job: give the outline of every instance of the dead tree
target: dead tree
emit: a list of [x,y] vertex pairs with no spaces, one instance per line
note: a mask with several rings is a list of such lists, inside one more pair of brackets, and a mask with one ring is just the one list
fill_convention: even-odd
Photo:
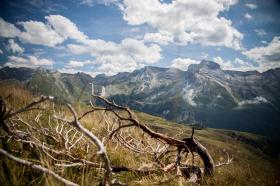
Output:
[[78,116],[76,112],[73,107],[69,104],[67,106],[71,112],[74,118],[72,121],[61,118],[57,117],[59,116],[53,116],[56,118],[60,120],[64,121],[78,129],[81,133],[85,134],[98,148],[98,150],[97,154],[101,156],[105,164],[105,167],[106,171],[104,177],[104,179],[102,185],[106,185],[107,182],[110,183],[112,170],[111,163],[106,152],[106,150],[104,144],[92,133],[89,130],[82,126],[82,125],[78,119]]
[[[105,107],[99,107],[90,102],[90,109],[79,116],[75,109],[70,104],[66,105],[69,111],[66,115],[71,116],[72,120],[64,114],[56,112],[54,106],[50,109],[53,113],[49,115],[48,126],[44,128],[40,123],[44,109],[37,106],[47,100],[52,101],[52,97],[43,96],[38,100],[31,103],[17,110],[13,111],[7,102],[7,99],[0,99],[0,127],[6,134],[0,138],[7,141],[7,139],[25,144],[32,148],[36,148],[52,161],[54,166],[58,168],[62,167],[66,168],[86,166],[92,167],[102,171],[104,176],[101,185],[113,184],[119,182],[112,178],[112,172],[119,173],[117,172],[128,171],[143,175],[159,171],[164,171],[166,172],[175,171],[175,175],[187,177],[189,180],[198,181],[203,175],[213,175],[216,167],[229,164],[232,160],[227,153],[228,159],[226,162],[215,165],[211,156],[208,151],[194,136],[194,128],[190,137],[181,140],[153,130],[145,124],[140,122],[131,110],[127,107],[121,106],[100,96],[92,95],[94,99],[101,101],[105,104]],[[151,156],[153,160],[152,167],[147,168],[141,167],[137,168],[122,166],[117,167],[111,164],[110,159],[106,151],[106,146],[110,143],[116,143],[115,148],[121,147],[135,153],[139,153]],[[84,117],[97,112],[101,112],[102,128],[106,133],[102,136],[102,140],[90,130],[82,125]],[[68,185],[75,185],[76,184],[63,178],[53,171],[49,170],[45,167],[16,157],[7,151],[0,149],[0,153],[17,162],[52,175],[58,180]],[[102,161],[96,160],[90,160],[75,154],[75,149],[82,149],[85,154],[92,154],[94,150],[101,157]],[[28,112],[35,110],[39,110],[33,121],[26,121],[21,117],[21,113]],[[203,169],[194,164],[194,159],[198,157],[203,161],[204,165]],[[57,148],[47,141],[53,141],[60,147]],[[192,156],[192,164],[189,164],[188,154]]]
[[[194,138],[194,129],[193,129],[191,137],[182,140],[176,139],[164,134],[160,133],[154,131],[146,125],[138,121],[136,117],[133,114],[131,110],[127,107],[123,107],[100,96],[93,95],[93,97],[104,102],[107,106],[104,108],[97,107],[92,104],[91,103],[92,109],[85,114],[93,112],[97,110],[104,110],[108,112],[113,112],[118,119],[122,122],[125,121],[130,123],[123,125],[119,125],[119,127],[114,130],[110,132],[109,137],[110,138],[116,134],[119,131],[124,128],[130,127],[134,126],[140,128],[144,133],[148,135],[152,138],[160,141],[167,145],[172,146],[177,148],[178,159],[175,166],[179,166],[179,161],[181,152],[183,151],[187,153],[197,153],[200,157],[204,163],[204,167],[205,175],[211,175],[214,173],[215,165],[213,160],[207,149]],[[125,112],[121,114],[117,111]],[[127,146],[130,145],[126,143]],[[85,115],[81,116],[84,117]]]
[[[71,105],[67,105],[74,118],[73,121],[60,118],[57,115],[51,116],[63,122],[60,124],[58,120],[55,130],[49,130],[53,127],[45,128],[37,128],[26,122],[20,117],[20,113],[27,112],[33,110],[45,110],[36,106],[45,101],[54,99],[51,97],[42,96],[38,101],[35,101],[19,109],[14,111],[10,108],[8,106],[6,99],[0,98],[0,125],[1,127],[7,135],[0,137],[4,140],[11,139],[38,149],[48,157],[56,162],[55,165],[59,167],[65,167],[82,166],[86,164],[98,168],[102,168],[106,169],[104,179],[101,185],[111,184],[111,174],[112,170],[110,161],[108,157],[103,143],[93,134],[81,125],[76,112]],[[75,156],[70,150],[82,139],[87,142],[84,138],[83,135],[87,136],[91,142],[93,142],[98,148],[97,154],[103,158],[105,165],[104,167],[99,163],[92,162]],[[35,164],[29,161],[19,158],[0,148],[0,154],[1,154],[16,162],[51,175],[58,180],[62,182],[66,185],[78,185],[74,183],[58,175],[58,174],[39,164]],[[43,141],[39,137],[45,137],[50,138],[57,143],[62,142],[64,147],[60,150],[57,150],[47,143]],[[27,130],[23,130],[18,127],[21,124],[27,127]],[[34,121],[37,122],[41,116],[40,113],[35,117]],[[59,159],[57,158],[62,156],[66,159]],[[65,123],[70,126],[71,127],[66,127]],[[73,135],[70,137],[71,131]]]

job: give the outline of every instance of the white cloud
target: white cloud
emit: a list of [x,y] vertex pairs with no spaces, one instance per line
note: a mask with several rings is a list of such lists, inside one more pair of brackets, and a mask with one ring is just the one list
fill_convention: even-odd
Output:
[[8,45],[6,46],[7,50],[12,52],[13,53],[23,53],[24,52],[24,48],[19,46],[13,39],[9,39],[8,41]]
[[19,25],[22,25],[24,29],[24,30],[19,36],[21,39],[29,43],[34,44],[43,45],[51,47],[53,47],[58,44],[62,43],[64,40],[64,38],[52,29],[50,25],[48,24],[44,24],[43,22],[33,21],[26,21],[24,22],[19,22]]
[[252,3],[246,3],[245,6],[250,9],[252,9],[252,10],[257,8],[257,5]]
[[159,33],[146,33],[144,36],[144,41],[147,42],[152,42],[157,43],[163,45],[167,45],[168,43],[173,41],[173,36],[167,32],[161,32],[163,33],[157,32]]
[[82,0],[81,3],[82,4],[92,7],[93,5],[97,3],[98,4],[103,4],[107,6],[114,3],[118,2],[120,0]]
[[83,67],[84,65],[84,63],[79,61],[75,61],[71,60],[69,63],[69,66],[74,67]]
[[81,72],[81,70],[80,69],[70,68],[62,68],[58,70],[58,71],[62,73],[75,74],[79,72]]
[[95,62],[94,61],[86,60],[84,61],[70,60],[68,64],[65,66],[68,68],[79,68],[83,67],[87,64],[94,64]]
[[19,25],[23,27],[23,31],[21,31],[17,28],[16,28],[14,24],[9,23],[0,18],[0,37],[9,37],[13,38],[17,37],[23,41],[31,44],[42,45],[50,47],[54,47],[58,44],[62,43],[67,39],[73,39],[81,43],[88,39],[84,33],[80,32],[77,26],[67,18],[60,15],[50,15],[45,17],[46,22],[35,21],[29,20],[31,21],[24,21],[18,22],[18,26]]
[[160,55],[161,49],[158,45],[154,44],[152,44],[149,46],[146,45],[141,41],[134,39],[128,38],[123,40],[122,40],[120,48],[121,49],[121,53],[125,53],[125,54],[130,56],[138,62],[150,64],[155,63],[160,59],[161,59],[161,53]]
[[42,66],[46,67],[50,67],[55,63],[52,60],[44,58],[40,59],[34,56],[21,57],[17,56],[9,56],[8,59],[8,61],[3,65],[6,66],[18,68],[19,67],[36,68]]
[[4,54],[4,53],[0,48],[0,55]]
[[144,0],[136,3],[132,0],[124,0],[122,4],[120,4],[120,8],[123,14],[123,19],[131,25],[138,25],[147,24],[161,32],[167,33],[173,36],[180,44],[199,43],[203,45],[218,46],[224,46],[236,49],[242,49],[241,42],[244,35],[234,28],[231,21],[221,16],[219,16],[220,12],[226,11],[238,1],[232,0],[218,0],[214,1],[204,0],[188,0],[184,1],[180,0],[175,0],[170,3],[164,3],[157,0]]
[[244,18],[248,19],[246,20],[250,20],[254,17],[248,13],[247,12],[244,16]]
[[274,68],[280,67],[280,36],[275,36],[272,41],[265,46],[256,47],[249,50],[243,52],[243,54],[247,56],[249,58],[257,62],[258,64],[258,70],[261,71],[265,71],[269,69]]
[[90,48],[87,46],[75,44],[68,44],[67,47],[72,54],[79,54],[90,53]]
[[73,54],[78,54],[89,53],[93,56],[95,57],[102,56],[112,56],[121,54],[126,55],[132,57],[135,61],[149,64],[156,63],[160,58],[161,60],[161,49],[158,45],[154,44],[149,45],[145,45],[143,41],[138,40],[130,38],[127,38],[123,40],[118,44],[113,42],[109,42],[102,40],[90,40],[86,41],[86,44],[80,45],[76,44],[72,44],[66,45]]
[[268,34],[262,29],[254,29],[254,32],[256,32],[258,36],[263,37]]
[[20,31],[18,28],[17,28],[12,24],[7,22],[3,19],[0,16],[0,37],[14,38],[15,37],[19,35]]
[[198,64],[201,62],[193,59],[187,58],[177,58],[173,60],[171,64],[171,67],[177,68],[183,70],[187,70],[189,65],[194,64]]
[[64,38],[64,40],[68,39],[69,38],[74,39],[81,42],[87,39],[87,37],[84,33],[80,32],[78,28],[75,24],[65,17],[60,15],[49,15],[51,16],[46,16],[45,18],[55,31],[57,33]]
[[219,64],[223,70],[228,70],[245,71],[256,70],[254,66],[250,63],[244,61],[239,58],[235,58],[234,60],[225,60],[223,59],[219,56],[213,58],[213,61]]
[[[22,41],[33,44],[43,45],[51,47],[54,47],[68,39],[73,39],[80,44],[68,44],[67,47],[72,54],[83,54],[87,53],[96,58],[95,60],[99,65],[99,69],[103,72],[110,74],[121,72],[126,70],[130,71],[135,69],[144,64],[153,64],[157,62],[161,59],[161,48],[156,44],[145,44],[145,41],[129,38],[124,39],[119,43],[107,41],[99,39],[95,40],[89,39],[87,35],[80,31],[76,25],[67,18],[60,15],[50,15],[45,17],[46,22],[32,21],[24,21],[17,23],[24,28],[21,32],[12,24],[2,21],[2,25],[18,32],[17,35],[13,34],[10,36],[17,37]],[[66,68],[81,67],[82,63],[71,61]],[[162,37],[167,43],[167,36],[172,37],[167,33],[162,31]],[[20,51],[19,46],[15,47],[16,43],[13,43],[13,51]],[[10,37],[5,31],[2,37]],[[116,2],[114,1],[101,1],[104,3]],[[150,34],[150,40],[153,39]],[[32,58],[34,63],[36,61]],[[47,61],[40,61],[45,63]]]
[[96,58],[95,63],[99,65],[95,70],[108,75],[112,75],[119,72],[132,71],[144,64],[152,64],[158,62],[161,58],[161,49],[158,45],[154,44],[147,45],[142,41],[130,38],[126,38],[119,43],[110,42],[102,40],[87,40],[82,44],[72,44],[66,45],[73,54],[83,54],[88,53],[92,56]]
[[118,54],[120,55],[109,56],[111,55],[105,56],[101,56],[96,59],[96,63],[100,63],[101,64],[97,69],[97,71],[101,73],[105,73],[107,75],[112,75],[116,74],[120,72],[131,72],[136,69],[140,67],[140,65],[131,57],[126,55]]
[[55,63],[51,60],[47,59],[44,58],[40,59],[36,58],[38,57],[32,56],[28,56],[29,60],[32,65],[39,66],[51,66]]
[[138,68],[142,67],[141,64],[137,64],[133,58],[129,56],[121,54],[118,55],[111,55],[99,56],[93,61],[88,60],[84,61],[75,61],[71,60],[65,67],[59,70],[60,71],[66,73],[71,73],[71,74],[83,71],[82,68],[87,64],[95,64],[94,71],[95,72],[85,72],[93,76],[103,73],[107,75],[114,75],[120,72],[131,72]]
[[83,68],[85,64],[88,64],[92,61],[86,60],[88,61],[81,61],[71,60],[62,68],[58,70],[63,73],[68,73],[73,74],[77,73],[84,70],[81,69]]
[[[125,38],[119,43],[112,42],[99,39],[95,40],[89,39],[87,35],[80,31],[76,25],[67,18],[60,15],[50,15],[45,17],[46,22],[34,21],[24,21],[18,22],[18,25],[22,26],[22,31],[18,30],[13,24],[2,21],[2,28],[4,26],[17,31],[17,35],[14,34],[10,35],[3,31],[2,37],[18,37],[21,41],[33,44],[42,45],[52,47],[54,47],[68,39],[72,39],[76,41],[76,44],[68,44],[67,47],[72,54],[89,54],[95,58],[94,62],[98,66],[93,70],[108,74],[114,74],[119,72],[130,71],[143,66],[145,64],[153,64],[157,62],[161,59],[161,50],[160,46],[154,43],[145,44],[144,40],[140,40],[129,38]],[[33,56],[28,57],[29,62],[17,63],[14,57],[10,57],[6,65],[15,66],[29,66],[33,63],[34,67],[44,65],[52,65],[52,61],[45,59],[40,60]],[[86,64],[90,64],[85,62],[71,60],[64,68],[64,70],[75,68],[81,68]],[[14,40],[10,41],[11,50],[15,52],[23,52]],[[166,37],[173,37],[165,32],[160,32],[162,38],[156,38],[166,41],[171,39]],[[160,35],[146,36],[151,41],[156,39],[154,36],[158,37]],[[101,1],[104,3],[116,2],[114,1]],[[22,61],[28,58],[21,57]]]

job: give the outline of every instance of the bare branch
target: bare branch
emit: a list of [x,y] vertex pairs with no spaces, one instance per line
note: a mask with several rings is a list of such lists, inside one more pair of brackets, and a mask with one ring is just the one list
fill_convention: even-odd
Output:
[[[172,146],[175,146],[179,148],[184,148],[186,152],[187,151],[190,151],[198,153],[202,160],[203,160],[205,168],[205,173],[208,175],[212,175],[215,167],[214,162],[207,149],[201,144],[193,137],[194,132],[194,128],[191,136],[192,137],[181,140],[176,139],[164,134],[160,133],[154,131],[144,124],[140,123],[137,119],[134,118],[132,113],[129,108],[120,106],[115,103],[110,101],[105,98],[95,95],[91,95],[95,98],[99,99],[112,108],[108,109],[113,112],[121,121],[128,121],[130,122],[141,129],[144,133],[147,133],[150,137],[161,140],[166,143]],[[129,117],[124,117],[117,113],[114,109],[125,111],[128,116]]]
[[221,167],[222,166],[231,164],[233,160],[233,157],[230,158],[229,154],[230,153],[226,152],[227,156],[227,160],[224,162],[216,164],[215,167]]
[[51,96],[41,96],[41,98],[39,100],[35,101],[32,102],[24,107],[10,113],[6,115],[7,116],[3,119],[7,119],[20,113],[25,112],[32,110],[42,110],[42,108],[37,108],[39,107],[34,108],[33,106],[34,106],[47,100],[53,100],[53,97]]
[[[69,104],[67,104],[67,106],[71,112],[75,120],[71,121],[64,119],[62,120],[64,121],[71,125],[75,127],[81,132],[87,136],[98,148],[98,153],[102,158],[105,164],[106,171],[105,174],[103,184],[105,186],[108,181],[110,184],[111,174],[112,170],[110,161],[107,155],[106,150],[102,142],[92,133],[87,129],[81,125],[80,121],[78,120],[78,116],[76,112],[73,107]],[[55,117],[59,119],[61,118]]]
[[78,184],[72,182],[60,176],[54,172],[46,168],[41,166],[41,165],[34,164],[26,160],[24,160],[20,158],[14,156],[10,154],[6,151],[0,148],[0,153],[5,156],[12,160],[16,161],[16,162],[27,166],[33,169],[38,170],[40,171],[51,175],[58,180],[62,182],[66,185],[71,186],[78,186]]

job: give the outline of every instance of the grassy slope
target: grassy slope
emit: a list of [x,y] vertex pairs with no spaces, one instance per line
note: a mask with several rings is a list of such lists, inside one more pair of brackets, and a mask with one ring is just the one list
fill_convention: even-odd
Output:
[[[265,138],[255,135],[247,133],[233,131],[213,129],[208,128],[203,130],[196,130],[195,136],[201,143],[207,147],[215,162],[222,161],[226,158],[224,151],[229,152],[234,158],[233,163],[217,169],[214,177],[205,179],[204,184],[211,185],[275,185],[280,184],[279,177],[279,157],[273,159],[270,155],[272,149],[277,147],[273,147],[267,142]],[[54,185],[58,184],[49,176],[44,176],[37,172],[7,160],[0,156],[0,185],[5,185],[9,184],[16,185],[24,185],[31,182],[31,185]],[[191,128],[187,126],[169,122],[161,118],[142,113],[136,113],[139,120],[149,125],[155,130],[169,134],[178,138],[184,138],[190,135]],[[110,144],[107,149],[112,163],[116,165],[124,165],[137,168],[145,162],[149,160],[149,157],[132,153],[122,149],[115,149]],[[6,96],[12,92],[13,98],[12,102],[17,106],[24,105],[30,102],[30,99],[35,98],[32,94],[15,83],[9,82],[0,82],[0,96]],[[173,175],[159,173],[146,176],[141,176],[130,173],[124,173],[114,176],[131,185],[153,185],[157,182],[170,178]],[[70,169],[61,171],[62,175],[82,185],[92,185],[96,180],[94,177],[95,172],[89,169],[75,170]],[[180,184],[180,180],[175,178],[168,182],[161,185],[176,185]],[[92,129],[92,122],[89,118],[82,123]],[[24,151],[24,154],[28,157],[35,152]],[[79,110],[83,110],[84,106],[78,105]]]

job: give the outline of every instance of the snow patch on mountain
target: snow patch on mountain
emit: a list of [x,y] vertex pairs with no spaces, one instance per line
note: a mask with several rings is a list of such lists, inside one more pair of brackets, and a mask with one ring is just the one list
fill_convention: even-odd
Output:
[[247,105],[253,105],[265,103],[270,103],[267,99],[261,96],[256,96],[258,97],[252,98],[254,99],[244,100],[238,103],[238,106],[241,107]]
[[196,93],[194,89],[190,87],[192,86],[188,85],[184,88],[183,89],[183,97],[190,105],[195,106],[197,105],[194,100],[194,99],[196,95]]

